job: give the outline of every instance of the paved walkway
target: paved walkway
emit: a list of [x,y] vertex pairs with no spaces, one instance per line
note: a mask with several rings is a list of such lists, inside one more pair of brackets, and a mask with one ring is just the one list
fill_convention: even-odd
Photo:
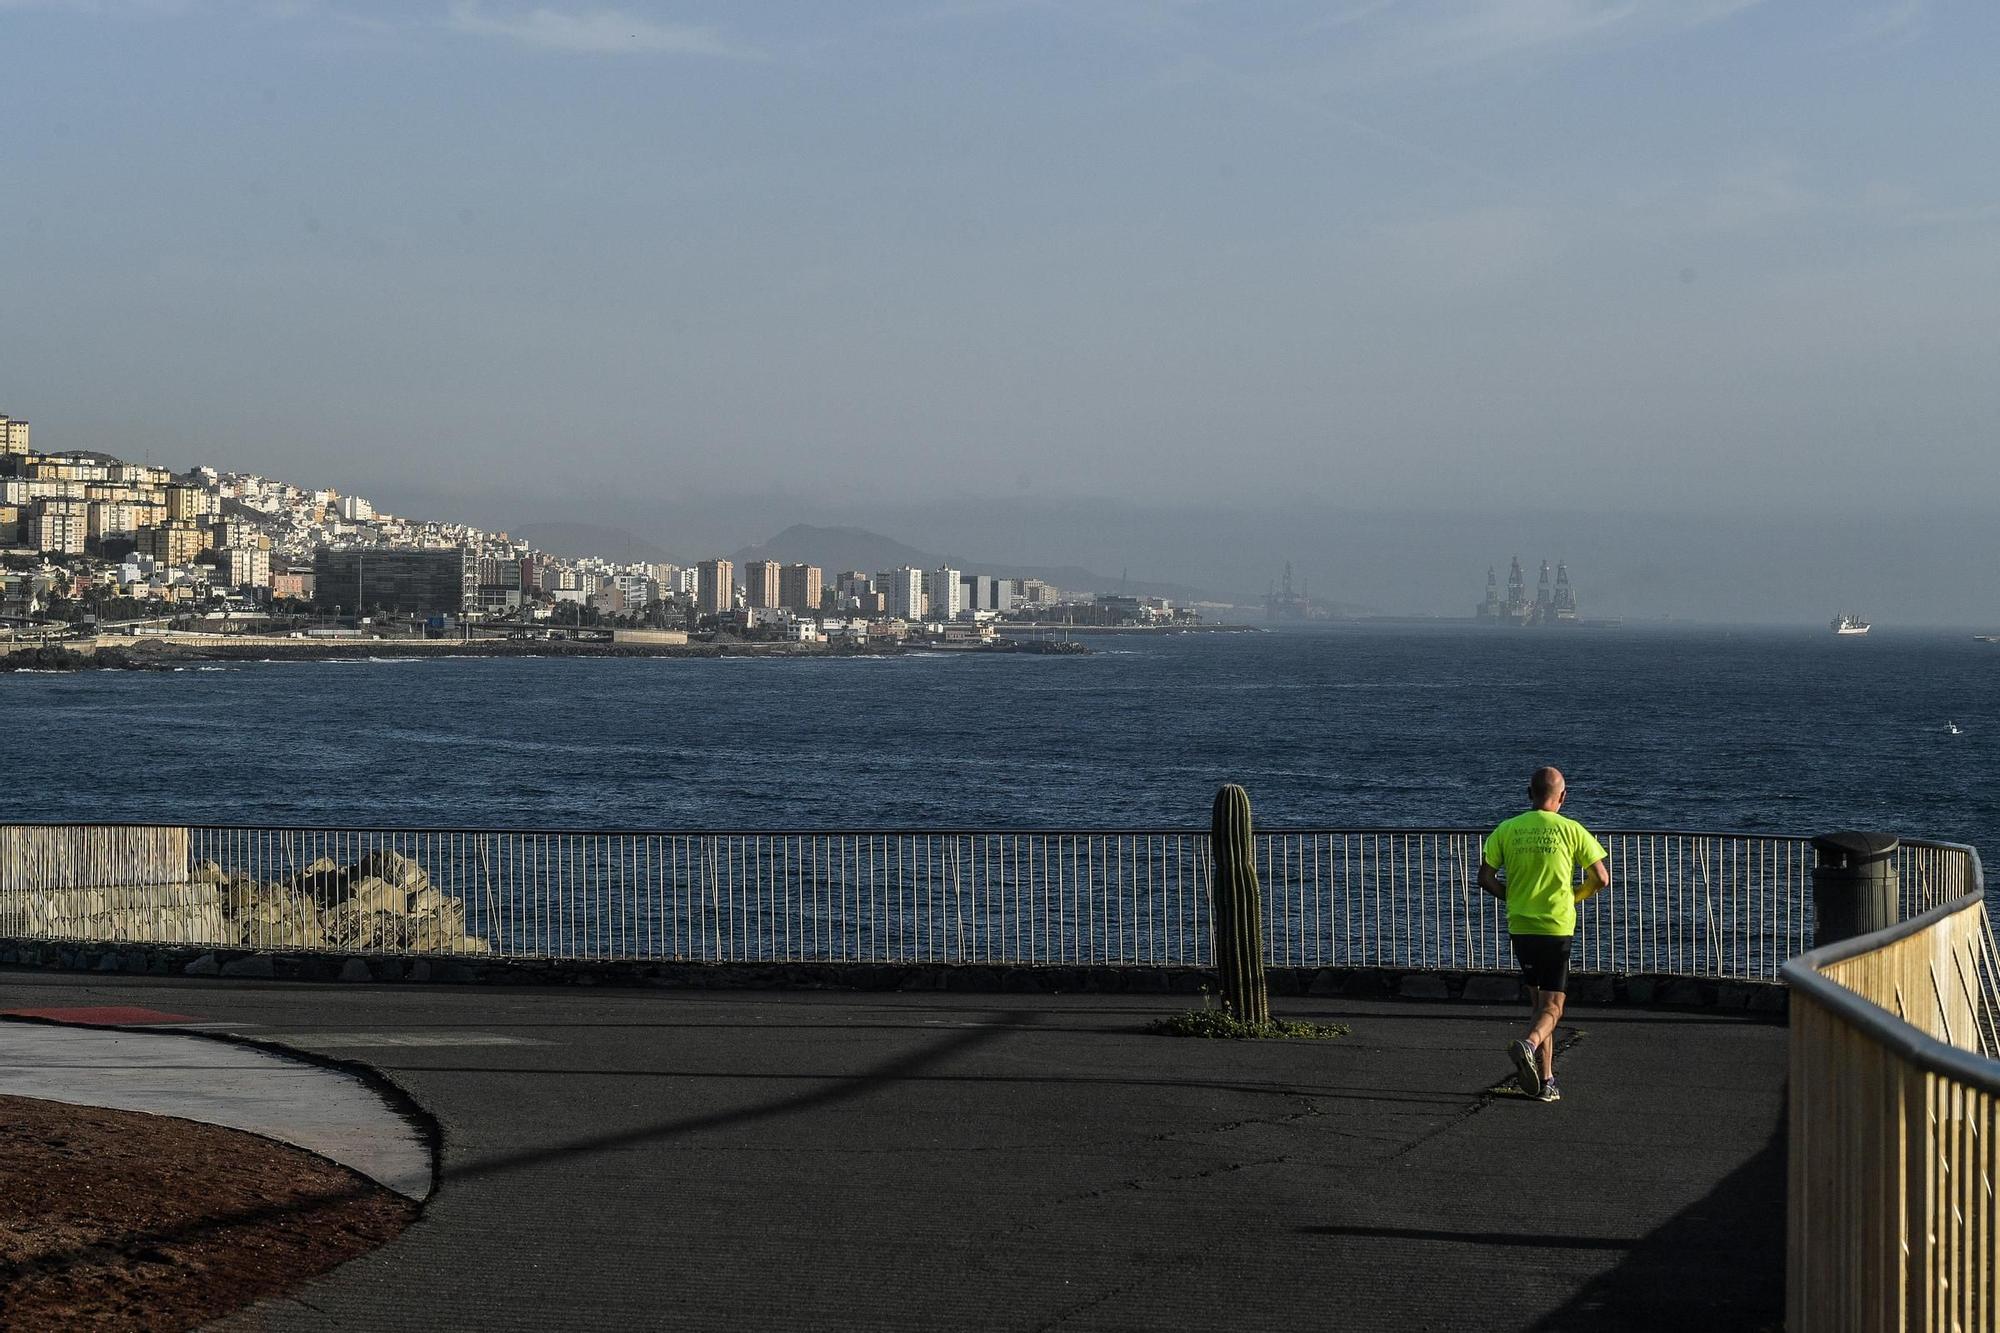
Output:
[[411,1123],[378,1092],[356,1077],[282,1055],[161,1028],[139,1033],[10,1022],[0,1024],[0,1094],[166,1115],[239,1129],[300,1147],[349,1167],[418,1202],[431,1193],[433,1168],[429,1137],[421,1126]]
[[119,1003],[171,1010],[266,1040],[375,1065],[439,1119],[443,1175],[422,1219],[386,1248],[232,1322],[237,1329],[392,1329],[419,1323],[483,1327],[1140,1329],[1215,1326],[1491,1330],[1778,1328],[1783,1274],[1783,1026],[1723,1016],[1578,1009],[1564,1031],[1562,1104],[1493,1095],[1515,1010],[1439,1003],[1286,1002],[1286,1015],[1351,1022],[1355,1035],[1335,1043],[1217,1044],[1145,1036],[1139,1025],[1176,1004],[1147,997],[775,994],[290,985],[0,971],[0,1008]]

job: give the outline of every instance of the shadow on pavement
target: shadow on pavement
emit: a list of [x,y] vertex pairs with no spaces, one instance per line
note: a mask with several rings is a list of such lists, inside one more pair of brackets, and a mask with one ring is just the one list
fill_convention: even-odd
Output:
[[[807,1094],[701,1116],[690,1117],[632,1131],[599,1136],[465,1166],[443,1173],[440,1183],[495,1174],[548,1161],[662,1139],[716,1127],[799,1113],[862,1096],[887,1084],[908,1079],[950,1057],[1020,1029],[1017,1025],[969,1030],[863,1073],[838,1079],[837,1085]],[[46,1252],[24,1262],[0,1263],[0,1283],[56,1277],[74,1265],[92,1262],[121,1248],[204,1239],[231,1228],[284,1219],[304,1219],[315,1212],[382,1191],[382,1187],[358,1179],[352,1188],[311,1195],[291,1202],[225,1212],[176,1227],[133,1231],[106,1241]],[[0,1327],[7,1326],[0,1311]]]
[[711,1129],[801,1113],[861,1097],[889,1084],[909,1080],[945,1060],[1022,1030],[1023,1024],[962,1029],[958,1034],[854,1076],[826,1076],[834,1085],[797,1096],[785,1097],[755,1105],[678,1119],[638,1129],[600,1135],[451,1168],[441,1173],[439,1186],[489,1176],[570,1157],[650,1143]]
[[1767,1144],[1702,1198],[1636,1242],[1624,1243],[1632,1253],[1615,1268],[1587,1285],[1560,1308],[1534,1326],[1534,1333],[1581,1333],[1585,1330],[1779,1330],[1784,1323],[1787,1183],[1786,1116],[1781,1114]]
[[1383,1227],[1328,1225],[1302,1228],[1304,1234],[1531,1248],[1632,1250],[1644,1242],[1640,1241],[1539,1233],[1470,1232]]

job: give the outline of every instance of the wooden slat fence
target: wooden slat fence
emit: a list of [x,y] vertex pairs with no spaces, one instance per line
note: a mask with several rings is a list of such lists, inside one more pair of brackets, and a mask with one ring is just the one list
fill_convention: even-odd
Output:
[[2000,1326],[2000,1024],[2000,960],[1974,861],[1974,892],[1899,926],[1809,954],[1786,966],[1791,996],[1788,1327],[1793,1332],[1904,1330],[1910,1333],[1983,1333]]

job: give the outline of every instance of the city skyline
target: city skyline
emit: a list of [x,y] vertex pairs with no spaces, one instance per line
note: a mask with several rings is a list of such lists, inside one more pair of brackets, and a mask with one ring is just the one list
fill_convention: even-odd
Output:
[[[1408,614],[1456,619],[1466,615],[1466,583],[1500,549],[1546,545],[1546,533],[1587,569],[1592,617],[1686,620],[1697,623],[1824,624],[1830,606],[1858,607],[1889,624],[2000,628],[2000,596],[1989,573],[2000,561],[2000,532],[1960,496],[1919,517],[1795,506],[1720,516],[1510,511],[1493,513],[1347,512],[1300,504],[1263,510],[1163,509],[1117,500],[1001,501],[975,506],[916,506],[837,515],[832,528],[796,523],[798,511],[818,512],[812,502],[788,499],[745,512],[640,510],[636,522],[674,550],[610,525],[626,510],[581,510],[593,523],[544,525],[430,518],[417,523],[430,529],[564,534],[549,550],[562,555],[611,557],[619,546],[647,551],[623,563],[669,560],[692,565],[703,551],[732,550],[749,559],[772,548],[741,545],[750,523],[788,524],[775,541],[799,534],[858,540],[880,558],[853,560],[812,555],[831,577],[838,566],[948,565],[1031,574],[1067,588],[1125,588],[1190,600],[1258,608],[1277,570],[1292,563],[1337,614]],[[317,491],[348,520],[375,517],[378,505],[351,491]],[[101,446],[89,451],[45,429],[33,437],[37,452],[114,454]],[[0,413],[11,447],[27,447],[29,421]],[[447,496],[440,509],[461,516],[478,506]],[[911,539],[894,539],[852,525],[871,522]],[[1013,550],[1003,559],[956,554]],[[378,506],[387,514],[414,512],[400,504]]]
[[728,631],[766,640],[855,647],[912,636],[957,647],[991,645],[1001,617],[1031,618],[1060,605],[1065,620],[1126,623],[1192,618],[1158,597],[1067,593],[1033,576],[996,577],[945,567],[840,571],[829,586],[823,568],[797,560],[748,559],[710,558],[686,567],[655,560],[619,561],[602,552],[567,559],[507,533],[392,513],[363,496],[201,465],[180,471],[103,452],[43,449],[26,419],[0,414],[0,618],[34,634],[146,628],[195,617],[239,629],[251,622],[299,627],[304,616],[337,617],[353,628],[314,626],[311,633],[358,632],[377,615],[504,633],[554,623],[582,629],[585,611],[624,645],[685,646],[692,632]]
[[2000,191],[1982,142],[2000,92],[1984,73],[2000,27],[1991,9],[1911,3],[1791,7],[1751,0],[1443,0],[1437,5],[886,3],[873,7],[547,4],[148,5],[115,3],[0,8],[12,69],[5,88],[0,353],[19,410],[66,423],[71,439],[285,476],[352,468],[356,486],[405,505],[443,494],[490,523],[543,518],[535,474],[560,458],[578,504],[790,511],[749,531],[918,506],[1094,498],[1154,509],[1254,510],[1278,496],[1340,512],[1448,513],[1542,506],[1558,483],[1600,508],[1709,518],[1776,506],[1926,512],[1943,496],[2000,494],[1999,391],[1979,369],[1995,339]]

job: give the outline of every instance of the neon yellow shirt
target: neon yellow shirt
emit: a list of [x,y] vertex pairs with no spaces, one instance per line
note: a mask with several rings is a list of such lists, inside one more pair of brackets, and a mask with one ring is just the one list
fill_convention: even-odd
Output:
[[1576,872],[1606,858],[1606,852],[1596,838],[1579,823],[1552,811],[1530,810],[1499,824],[1485,840],[1483,854],[1486,865],[1506,874],[1508,920],[1510,934],[1564,936],[1574,934],[1576,917],[1574,885]]

